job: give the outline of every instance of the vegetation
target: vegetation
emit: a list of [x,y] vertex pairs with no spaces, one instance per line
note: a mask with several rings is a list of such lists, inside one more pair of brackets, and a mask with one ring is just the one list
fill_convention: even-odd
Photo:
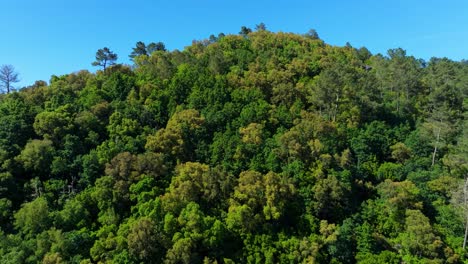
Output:
[[12,65],[4,65],[0,66],[0,88],[7,93],[11,93],[9,92],[14,89],[13,84],[19,82],[19,78],[17,73]]
[[192,43],[182,51],[167,51],[162,43],[137,43],[131,55],[133,67],[114,63],[118,56],[106,48],[98,51],[94,64],[103,68],[95,73],[85,71],[52,77],[48,85],[42,81],[16,92],[0,96],[0,263],[403,263],[462,263],[468,260],[464,241],[468,219],[468,193],[465,181],[468,177],[468,125],[467,121],[468,63],[436,57],[427,62],[408,56],[403,49],[390,49],[387,55],[372,55],[366,48],[338,47],[325,44],[313,29],[304,35],[271,32],[262,23],[253,30],[243,27],[239,35],[220,35]]

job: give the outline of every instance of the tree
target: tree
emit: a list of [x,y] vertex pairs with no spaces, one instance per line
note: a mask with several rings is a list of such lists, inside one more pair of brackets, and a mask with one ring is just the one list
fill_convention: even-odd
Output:
[[96,53],[96,61],[95,61],[91,64],[94,66],[102,66],[104,70],[105,70],[107,66],[115,64],[115,62],[118,58],[117,54],[113,53],[109,48],[105,47],[103,49],[99,49]]
[[147,45],[147,51],[148,55],[150,55],[155,51],[166,51],[166,49],[164,43],[160,42],[155,43],[153,42]]
[[24,203],[14,216],[15,220],[14,225],[16,229],[26,235],[36,234],[47,229],[51,222],[49,216],[49,209],[48,204],[46,198],[40,197],[33,201],[26,203]]
[[467,244],[468,236],[468,120],[464,119],[463,128],[456,145],[452,148],[450,153],[443,159],[445,165],[449,167],[452,175],[464,178],[464,181],[460,181],[459,187],[452,195],[452,203],[464,219],[465,230],[464,234],[463,249],[465,249]]
[[144,42],[138,41],[133,49],[132,53],[128,56],[132,59],[136,57],[137,56],[143,55],[147,55],[147,51],[146,44]]
[[256,24],[255,30],[258,31],[264,31],[266,30],[266,26],[263,22],[261,23],[257,25]]
[[35,131],[37,135],[42,136],[55,142],[59,142],[62,138],[72,130],[73,126],[73,121],[71,106],[68,104],[58,108],[53,111],[44,111],[36,115],[33,126]]
[[191,109],[186,109],[175,113],[168,122],[166,127],[159,130],[153,135],[147,137],[146,149],[155,152],[159,152],[172,155],[180,160],[189,158],[195,149],[194,141],[198,130],[203,128],[203,124],[205,123],[205,119],[197,110]]
[[143,42],[142,41],[138,41],[133,49],[132,53],[128,56],[132,59],[133,59],[138,56],[145,55],[150,56],[153,52],[158,51],[165,51],[166,49],[164,43],[160,42],[155,43],[153,42],[147,45]]
[[315,29],[311,29],[304,35],[308,38],[313,39],[319,39],[319,36],[316,30]]
[[7,93],[11,93],[10,92],[13,87],[12,88],[12,83],[14,83],[19,82],[18,73],[17,73],[12,65],[2,65],[0,68],[0,87],[6,90]]
[[433,110],[444,106],[450,110],[450,116],[455,116],[463,112],[463,100],[464,96],[460,96],[463,92],[463,85],[467,82],[463,80],[463,73],[460,69],[460,65],[446,58],[440,59],[432,58],[430,61],[426,70],[427,72],[423,80],[429,89],[428,102],[426,107],[428,111],[433,111]]
[[452,135],[454,131],[454,122],[450,118],[450,111],[445,106],[434,110],[422,125],[423,130],[422,131],[423,136],[429,140],[430,144],[433,148],[432,159],[432,166],[436,165],[435,164],[437,155],[439,150],[447,146],[450,141]]
[[463,245],[463,249],[467,248],[466,247],[468,232],[468,216],[467,212],[468,196],[468,178],[466,178],[464,183],[463,190],[463,195],[464,201],[463,205],[465,220],[465,229]]
[[444,164],[451,169],[452,174],[459,176],[463,176],[465,181],[461,182],[460,180],[460,185],[458,189],[452,195],[452,202],[462,216],[464,220],[465,229],[464,236],[463,245],[463,249],[467,248],[466,247],[468,236],[468,154],[468,136],[467,138],[468,130],[468,122],[465,120],[461,134],[459,139],[457,143],[453,148],[452,152],[447,155],[444,159]]
[[335,176],[329,176],[323,179],[319,179],[315,185],[312,189],[314,194],[313,208],[321,219],[331,220],[335,221],[340,219],[341,215],[346,209],[347,200],[346,197],[347,192],[346,188],[343,183],[338,180]]
[[255,171],[244,171],[239,176],[238,185],[236,186],[229,202],[229,207],[226,222],[228,227],[234,229],[243,229],[250,232],[260,227],[268,221],[273,222],[279,220],[288,213],[287,210],[288,206],[295,196],[296,190],[290,179],[270,171],[265,175]]
[[422,92],[420,81],[422,65],[420,61],[411,56],[406,56],[406,51],[400,48],[388,50],[388,58],[383,59],[376,56],[375,62],[372,66],[376,71],[376,76],[380,83],[381,95],[386,105],[398,116],[402,114],[407,114],[411,111],[415,101]]
[[399,235],[399,239],[401,239],[401,244],[403,253],[408,254],[419,257],[436,258],[438,257],[438,251],[442,244],[439,237],[437,237],[434,233],[429,220],[421,211],[417,210],[413,210],[407,209],[406,212],[405,227],[405,231]]
[[252,29],[249,28],[245,26],[242,26],[240,31],[239,34],[245,37],[250,33],[252,32]]
[[33,172],[37,173],[42,176],[47,176],[50,166],[51,161],[52,163],[53,153],[54,149],[52,141],[47,139],[41,140],[34,139],[34,140],[29,141],[21,152],[16,158],[16,161],[20,163],[28,172]]
[[161,198],[167,211],[176,212],[180,211],[184,206],[190,202],[195,202],[205,208],[214,208],[214,205],[228,196],[228,190],[230,190],[231,182],[228,175],[216,169],[212,169],[207,165],[195,162],[189,162],[178,165],[175,169],[175,174],[172,179],[168,192]]
[[130,254],[138,259],[143,261],[147,263],[153,263],[152,260],[154,260],[158,254],[160,250],[160,241],[155,231],[156,231],[154,222],[150,218],[144,217],[139,219],[132,223],[130,227],[130,231],[128,235],[128,246]]
[[42,263],[49,264],[58,264],[65,263],[59,253],[47,253],[44,257],[42,261]]

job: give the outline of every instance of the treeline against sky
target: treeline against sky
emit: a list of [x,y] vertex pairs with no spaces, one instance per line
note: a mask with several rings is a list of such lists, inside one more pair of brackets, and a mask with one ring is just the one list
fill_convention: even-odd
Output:
[[148,53],[143,42],[134,49],[132,66],[96,62],[104,68],[94,73],[83,71],[52,77],[49,84],[42,81],[16,92],[2,95],[0,99],[0,263],[402,263],[463,263],[468,258],[464,242],[468,211],[466,179],[468,175],[468,126],[467,122],[468,64],[436,57],[427,62],[406,55],[404,49],[392,49],[385,55],[373,55],[365,48],[331,46],[325,43],[312,31],[304,35],[270,32],[261,26],[254,31],[244,27],[239,35],[222,35],[193,43],[182,51],[167,51],[161,42]]

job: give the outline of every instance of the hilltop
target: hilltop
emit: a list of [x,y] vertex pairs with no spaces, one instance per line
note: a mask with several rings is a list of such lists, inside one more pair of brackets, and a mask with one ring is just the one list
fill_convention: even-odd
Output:
[[390,49],[386,55],[373,54],[364,48],[329,46],[313,30],[307,34],[275,33],[260,27],[253,31],[244,27],[239,35],[221,35],[194,42],[183,50],[167,51],[160,41],[153,46],[139,42],[131,55],[135,65],[105,64],[98,55],[96,65],[104,66],[95,73],[83,71],[52,77],[49,84],[42,81],[16,92],[0,96],[0,263],[357,263],[463,263],[467,258],[464,242],[468,211],[463,189],[468,174],[468,127],[467,122],[468,66],[467,62],[438,58],[425,61],[407,55],[402,48]]

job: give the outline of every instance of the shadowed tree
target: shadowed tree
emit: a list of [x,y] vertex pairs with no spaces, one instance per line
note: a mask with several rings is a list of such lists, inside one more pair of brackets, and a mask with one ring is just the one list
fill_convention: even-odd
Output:
[[245,37],[250,33],[252,32],[252,29],[249,28],[245,26],[242,26],[240,31],[239,34]]
[[155,51],[166,51],[166,49],[164,43],[160,42],[155,43],[153,42],[147,45],[147,51],[148,55],[150,55]]
[[153,52],[158,51],[166,51],[166,49],[164,43],[160,42],[155,43],[153,42],[147,45],[143,42],[142,41],[138,41],[133,49],[132,53],[128,56],[133,60],[133,59],[138,56],[145,55],[150,56]]
[[132,59],[136,57],[137,56],[144,55],[148,55],[147,52],[146,44],[144,42],[138,41],[133,49],[132,53],[128,56]]
[[305,35],[305,37],[312,39],[319,39],[319,36],[316,30],[314,29],[310,29]]
[[117,54],[113,53],[109,48],[105,47],[103,49],[99,49],[96,53],[96,61],[95,61],[91,64],[94,66],[102,66],[104,70],[105,70],[107,66],[115,64],[115,62],[118,58]]
[[12,65],[2,65],[0,68],[0,87],[6,91],[6,93],[10,93],[11,89],[13,88],[12,85],[14,83],[19,82],[18,73],[17,73]]
[[257,25],[256,24],[255,30],[258,31],[264,31],[266,30],[266,26],[263,22],[261,23]]

